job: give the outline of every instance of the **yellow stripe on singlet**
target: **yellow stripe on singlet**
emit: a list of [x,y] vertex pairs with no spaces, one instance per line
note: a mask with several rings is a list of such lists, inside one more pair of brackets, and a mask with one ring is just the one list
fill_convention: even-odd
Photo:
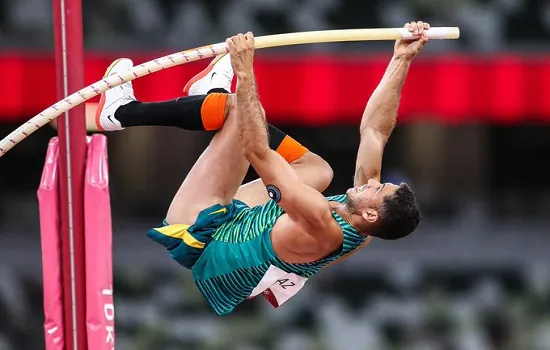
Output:
[[205,243],[201,242],[196,239],[187,231],[190,226],[182,224],[176,224],[174,225],[170,225],[154,229],[164,235],[174,238],[181,239],[187,245],[191,247],[200,249],[204,249]]
[[214,211],[210,213],[209,214],[209,215],[213,215],[223,213],[224,215],[227,211],[227,208],[221,208],[221,209]]

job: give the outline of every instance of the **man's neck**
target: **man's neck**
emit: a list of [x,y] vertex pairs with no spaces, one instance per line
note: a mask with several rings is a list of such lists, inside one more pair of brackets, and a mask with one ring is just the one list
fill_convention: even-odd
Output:
[[366,237],[369,234],[367,234],[360,229],[351,210],[348,208],[346,204],[337,202],[329,202],[330,205],[333,211],[334,211],[345,221],[353,227],[362,235]]

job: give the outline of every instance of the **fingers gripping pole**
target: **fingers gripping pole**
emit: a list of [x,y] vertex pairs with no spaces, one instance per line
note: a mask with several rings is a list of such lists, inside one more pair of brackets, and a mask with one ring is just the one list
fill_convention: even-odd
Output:
[[[111,88],[155,72],[183,64],[211,57],[228,52],[224,42],[176,53],[156,59],[134,67],[130,70],[124,73],[112,75],[93,84],[69,96],[46,109],[19,127],[0,141],[0,158],[12,148],[34,132],[74,107],[83,103],[90,99],[99,95]],[[255,40],[257,49],[274,47],[316,43],[362,41],[412,39],[414,35],[404,28],[381,28],[379,29],[357,29],[318,31],[291,33],[258,37]],[[433,27],[427,31],[429,39],[458,39],[460,34],[458,27]]]

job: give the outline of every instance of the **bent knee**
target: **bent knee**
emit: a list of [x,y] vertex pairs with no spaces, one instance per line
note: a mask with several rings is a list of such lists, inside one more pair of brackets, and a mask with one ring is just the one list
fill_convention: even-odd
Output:
[[321,183],[320,185],[321,189],[320,190],[321,192],[327,189],[328,187],[331,183],[334,175],[333,170],[329,163],[325,160],[319,156],[316,156],[319,158],[319,162],[317,166],[317,170],[319,173],[318,175]]
[[332,181],[333,177],[333,170],[328,162],[318,155],[310,151],[308,151],[297,163],[301,164],[311,170],[314,175],[315,179],[312,184],[307,184],[321,192],[327,189]]

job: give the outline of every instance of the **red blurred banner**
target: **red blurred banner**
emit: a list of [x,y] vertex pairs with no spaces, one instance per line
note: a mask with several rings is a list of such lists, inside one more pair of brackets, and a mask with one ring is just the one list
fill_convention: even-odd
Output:
[[[423,58],[414,63],[404,90],[400,112],[402,121],[435,120],[451,124],[477,122],[491,123],[550,122],[550,57],[500,56],[485,57],[463,56],[443,56],[431,57],[427,52]],[[288,55],[267,56],[264,52],[257,58],[256,69],[261,99],[272,122],[313,125],[335,123],[354,123],[358,121],[369,96],[379,82],[389,59],[389,55],[375,57],[364,55],[314,55],[295,57]],[[0,122],[22,122],[56,102],[55,89],[55,69],[53,57],[15,53],[0,54]],[[163,100],[178,97],[186,81],[206,65],[206,61],[181,66],[157,73],[135,81],[136,94],[139,99],[145,101]],[[90,84],[100,79],[114,56],[88,54],[85,62],[86,84]],[[158,53],[154,55],[131,55],[135,63],[143,63],[166,53]]]

